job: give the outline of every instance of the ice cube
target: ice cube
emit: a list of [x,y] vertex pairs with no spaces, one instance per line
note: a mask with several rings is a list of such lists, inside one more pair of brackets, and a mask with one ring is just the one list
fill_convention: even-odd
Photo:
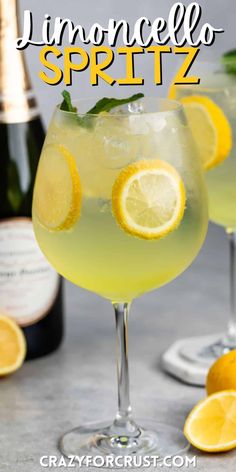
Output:
[[126,107],[118,106],[110,110],[109,114],[112,115],[123,115],[127,114],[127,110],[124,108]]
[[143,103],[142,105],[141,101],[135,101],[133,102],[132,102],[128,104],[128,108],[129,112],[135,114],[139,114],[144,112]]
[[128,137],[123,136],[114,134],[113,136],[108,134],[103,136],[103,140],[105,163],[106,167],[112,169],[118,169],[122,168],[127,165],[132,161],[134,157],[131,151],[131,143]]

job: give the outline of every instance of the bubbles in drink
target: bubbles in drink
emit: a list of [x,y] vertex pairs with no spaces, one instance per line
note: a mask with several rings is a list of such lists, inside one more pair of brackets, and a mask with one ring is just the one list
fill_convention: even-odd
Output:
[[105,160],[105,164],[108,168],[115,169],[119,169],[130,163],[134,158],[132,151],[132,145],[131,141],[122,137],[118,135],[114,136],[108,134],[104,136],[103,135],[104,155]]

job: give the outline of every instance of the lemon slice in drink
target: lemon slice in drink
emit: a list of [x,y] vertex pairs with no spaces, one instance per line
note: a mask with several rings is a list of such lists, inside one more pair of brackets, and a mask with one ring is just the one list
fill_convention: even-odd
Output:
[[158,239],[173,231],[178,226],[182,219],[184,214],[186,198],[185,189],[183,182],[179,174],[173,166],[161,160],[147,160],[131,164],[120,172],[113,186],[112,199],[113,212],[117,221],[124,231],[130,234],[147,240]]
[[202,401],[201,401],[193,408],[185,423],[184,430],[184,434],[191,444],[202,451],[213,452],[221,452],[236,448],[236,391],[228,390],[211,395]]
[[180,100],[184,107],[192,133],[196,143],[203,166],[205,170],[208,170],[223,162],[229,155],[232,147],[232,133],[230,124],[227,118],[219,106],[208,97],[204,96],[193,95],[193,96],[184,97]]
[[0,376],[4,376],[9,374],[17,370],[22,364],[25,358],[26,352],[26,343],[24,335],[22,331],[16,323],[12,320],[4,315],[0,315]]
[[40,223],[49,230],[54,231],[67,230],[74,226],[80,215],[81,205],[81,186],[75,159],[63,145],[51,144],[44,148],[37,174],[34,195],[34,207],[36,215]]

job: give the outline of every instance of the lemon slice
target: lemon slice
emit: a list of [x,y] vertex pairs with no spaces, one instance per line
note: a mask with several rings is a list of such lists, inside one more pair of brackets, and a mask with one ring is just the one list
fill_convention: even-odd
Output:
[[75,159],[63,145],[51,144],[45,146],[41,158],[37,174],[34,195],[34,207],[36,215],[40,223],[49,230],[67,230],[74,226],[80,215],[81,205],[81,186]]
[[26,343],[24,335],[22,331],[16,323],[12,320],[6,316],[0,315],[0,377],[11,373],[17,370],[22,364],[25,358],[26,352]]
[[161,160],[147,160],[131,164],[123,170],[118,176],[113,186],[112,199],[113,212],[119,225],[128,233],[147,240],[158,239],[166,235],[172,231],[178,226],[182,219],[184,214],[186,197],[184,184],[180,176],[173,166]]
[[202,451],[215,452],[227,451],[236,447],[236,391],[230,390],[216,393],[199,402],[193,409],[185,422],[184,433],[189,442],[194,446]]
[[180,100],[184,107],[192,133],[196,143],[204,169],[208,170],[223,162],[229,155],[232,147],[232,134],[231,127],[227,118],[219,106],[214,103],[209,97],[194,95],[192,96],[185,97]]

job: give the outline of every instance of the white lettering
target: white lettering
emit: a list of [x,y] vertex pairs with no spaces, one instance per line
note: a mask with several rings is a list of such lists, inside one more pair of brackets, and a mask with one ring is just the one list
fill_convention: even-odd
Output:
[[51,18],[50,15],[45,14],[45,20],[43,24],[42,31],[42,37],[44,41],[44,43],[49,45],[53,45],[54,43],[53,38],[50,42],[50,22]]
[[61,456],[57,464],[57,467],[66,467],[67,465],[67,463],[64,457],[62,456]]
[[131,45],[129,41],[129,27],[128,23],[124,20],[121,20],[117,22],[113,19],[110,19],[108,25],[108,44],[112,47],[116,45],[117,37],[118,35],[120,30],[122,29],[123,33],[123,43],[127,45]]
[[186,8],[182,3],[178,2],[179,3],[174,4],[170,11],[168,22],[168,29],[170,37],[171,42],[176,45],[177,43],[179,47],[180,47],[184,45],[186,41],[185,34],[186,33],[185,28],[183,37],[181,41],[178,41],[177,36],[177,34],[183,24],[185,16],[186,10]]
[[[106,457],[106,468],[113,468],[114,462],[114,457],[110,455],[109,455],[107,456]],[[115,457],[119,457],[121,456],[117,456]]]
[[151,33],[149,36],[147,40],[145,41],[143,38],[143,28],[144,24],[145,24],[149,26],[151,25],[151,23],[149,19],[145,17],[141,17],[136,21],[134,29],[134,35],[132,40],[131,43],[135,43],[136,42],[140,45],[144,47],[146,47],[149,45],[152,40]]
[[166,41],[167,40],[161,40],[160,35],[160,33],[164,31],[166,28],[166,21],[162,18],[156,18],[153,23],[152,28],[152,32],[151,34],[153,38],[154,42],[155,42],[160,45],[164,45]]
[[[76,466],[75,461],[75,457],[77,460],[77,456],[69,455],[68,458],[69,459],[68,466],[70,468],[75,468]],[[79,457],[78,455],[78,459],[80,459]]]
[[198,457],[194,456],[191,458],[187,456],[186,455],[185,462],[185,466],[188,467],[189,467],[189,465],[193,466],[193,468],[196,468],[197,466],[197,458]]
[[49,468],[56,467],[57,467],[57,463],[58,461],[57,456],[49,456],[49,464],[48,462]]
[[[86,457],[87,456],[73,456],[72,455],[73,459],[74,463],[73,461],[74,466],[75,466],[74,462],[76,461],[77,463],[78,461],[79,467],[82,467],[84,461]],[[69,457],[70,459],[70,456]]]
[[[90,43],[96,46],[101,45],[107,38],[109,46],[114,47],[121,32],[124,46],[131,46],[136,43],[143,47],[147,47],[153,42],[159,45],[163,45],[170,41],[176,46],[181,47],[187,42],[189,46],[197,47],[201,44],[208,46],[212,45],[215,40],[216,34],[225,32],[222,28],[216,28],[208,23],[203,24],[203,26],[198,28],[202,13],[202,9],[197,2],[193,2],[186,7],[181,2],[177,2],[172,5],[169,13],[167,21],[161,17],[155,19],[153,23],[146,17],[140,17],[135,23],[133,29],[133,35],[130,39],[130,27],[128,22],[124,20],[116,21],[110,18],[107,29],[97,23],[92,25],[87,36],[84,27],[79,24],[75,26],[70,19],[63,19],[56,17],[53,24],[50,15],[45,15],[42,27],[42,42],[32,40],[33,32],[33,18],[32,13],[29,9],[24,12],[24,33],[22,37],[17,39],[16,45],[17,49],[24,49],[30,45],[40,46],[45,45],[62,45],[65,32],[67,29],[68,39],[70,44],[75,44],[76,39],[84,44]],[[148,28],[148,33],[144,35],[144,27]],[[161,38],[160,34],[166,32],[165,36]],[[53,33],[49,32],[53,26]],[[195,32],[197,37],[193,38]]]
[[[48,456],[44,455],[46,456],[42,456],[40,459],[40,463],[41,467],[46,468],[48,468],[48,460]],[[46,460],[47,462],[45,462]]]
[[85,459],[87,469],[90,465],[93,465],[93,457],[91,456],[86,456]]
[[124,456],[114,456],[115,462],[115,466],[118,468],[122,468],[124,466],[123,457]]
[[195,46],[199,45],[199,40],[197,45],[196,43],[195,43],[192,36],[201,18],[202,13],[202,9],[198,3],[194,2],[188,6],[185,16],[185,24],[186,22],[185,28],[186,32],[185,34],[187,42],[195,45]]
[[22,38],[18,38],[16,43],[17,45],[17,49],[24,49],[30,44],[40,46],[46,44],[43,42],[37,42],[31,41],[31,40],[33,33],[33,19],[32,12],[29,10],[25,10],[24,13],[24,33]]
[[172,458],[171,456],[165,456],[163,462],[163,463],[166,467],[171,468],[172,466],[171,462]]

